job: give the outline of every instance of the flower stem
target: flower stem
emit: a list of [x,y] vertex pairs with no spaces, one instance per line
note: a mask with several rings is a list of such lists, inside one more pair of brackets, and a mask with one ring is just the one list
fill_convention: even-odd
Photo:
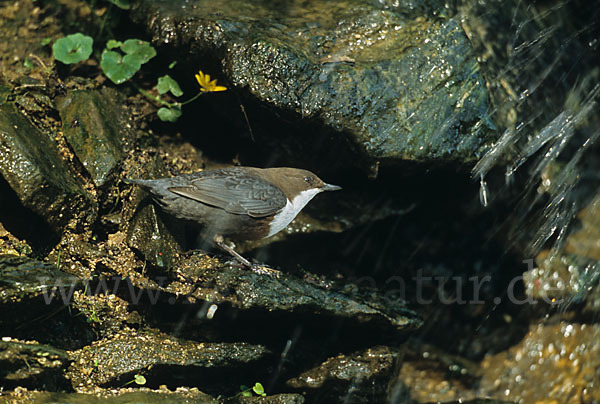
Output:
[[202,95],[206,93],[202,91],[198,93],[193,97],[186,101],[181,102],[180,105],[185,105],[194,101]]
[[133,84],[139,93],[143,95],[150,100],[154,102],[171,108],[171,107],[175,107],[182,104],[178,103],[170,103],[162,99],[158,96],[156,96],[145,90],[135,84]]
[[133,84],[139,93],[143,95],[151,101],[170,108],[179,108],[184,105],[188,104],[194,101],[202,95],[206,92],[200,92],[188,100],[187,101],[171,103],[164,100],[158,96],[156,96],[149,92],[143,89],[135,84]]

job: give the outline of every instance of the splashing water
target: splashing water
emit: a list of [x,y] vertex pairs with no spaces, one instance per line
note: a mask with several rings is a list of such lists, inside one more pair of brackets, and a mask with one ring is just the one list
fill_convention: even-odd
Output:
[[[490,190],[485,176],[495,167],[504,165],[506,186],[514,186],[515,172],[525,170],[527,179],[522,189],[516,212],[521,221],[533,222],[536,230],[533,235],[526,235],[527,252],[535,254],[550,240],[554,240],[553,249],[558,250],[563,246],[571,223],[589,195],[595,193],[600,182],[600,176],[590,176],[585,168],[589,163],[600,132],[598,128],[598,101],[600,96],[599,69],[594,67],[589,55],[590,48],[597,48],[597,41],[588,41],[588,48],[582,45],[582,39],[595,34],[599,24],[595,20],[565,35],[561,19],[571,2],[559,2],[541,11],[529,5],[514,4],[511,25],[514,29],[511,37],[503,39],[507,42],[506,55],[497,42],[491,46],[479,28],[480,37],[470,37],[474,44],[480,41],[488,56],[484,61],[497,86],[491,90],[495,105],[495,115],[506,130],[472,169],[473,177],[480,181],[480,197],[482,205],[487,206],[497,190]],[[472,7],[464,11],[469,17],[474,26],[489,17],[489,13]]]

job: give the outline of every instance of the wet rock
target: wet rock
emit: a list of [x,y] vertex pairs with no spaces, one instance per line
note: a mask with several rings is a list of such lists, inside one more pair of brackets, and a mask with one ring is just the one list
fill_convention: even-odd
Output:
[[523,274],[523,281],[526,287],[527,294],[537,299],[545,299],[549,304],[554,299],[571,295],[574,291],[577,281],[576,272],[578,268],[574,265],[570,265],[569,261],[575,265],[574,258],[553,253],[547,249],[538,254],[535,261],[537,265],[533,268]]
[[[497,400],[489,399],[477,399],[473,400],[467,401],[458,400],[460,401],[444,402],[444,404],[514,404],[514,402],[510,401]],[[435,402],[431,402],[432,404]],[[550,403],[554,404],[553,402]]]
[[370,348],[365,351],[346,355],[342,354],[327,360],[318,366],[305,372],[298,376],[287,381],[287,386],[307,392],[312,402],[342,402],[347,403],[386,402],[387,384],[392,374],[398,355],[397,350],[384,346]]
[[70,358],[74,361],[68,371],[67,375],[76,389],[83,390],[99,385],[107,383],[124,375],[136,372],[142,372],[149,367],[165,366],[174,368],[185,367],[187,372],[192,372],[191,368],[213,369],[234,368],[249,364],[256,363],[267,355],[268,351],[262,346],[243,343],[202,343],[182,340],[162,334],[150,332],[140,333],[130,329],[125,329],[111,338],[95,342],[77,351],[70,352]]
[[129,310],[129,302],[126,301],[113,294],[104,293],[90,294],[92,286],[88,285],[87,294],[80,291],[75,291],[73,295],[73,307],[86,316],[88,322],[92,328],[97,331],[97,335],[104,337],[115,334],[127,325],[138,326],[142,323],[142,318],[138,312]]
[[31,247],[26,243],[20,240],[14,236],[4,228],[1,222],[0,224],[0,255],[28,255],[32,253]]
[[[124,203],[123,215],[127,218],[132,218],[126,222],[122,222],[121,228],[126,232],[126,241],[129,246],[141,254],[150,264],[160,268],[169,269],[178,258],[185,240],[184,223],[162,212],[153,202],[149,194],[138,186],[132,186],[130,196]],[[135,174],[131,174],[131,178],[142,178],[146,179],[170,177],[167,168],[161,159],[157,157],[143,156],[147,159],[141,164],[141,168]]]
[[443,402],[466,402],[481,396],[477,394],[476,383],[480,376],[476,365],[463,358],[455,356],[428,344],[415,344],[413,340],[403,348],[402,362],[398,374],[390,384],[390,397],[400,398],[402,393],[418,403]]
[[227,79],[236,86],[247,88],[255,97],[276,107],[295,112],[302,117],[318,120],[330,129],[344,133],[366,160],[427,160],[438,159],[466,162],[475,160],[493,138],[487,116],[487,95],[477,62],[460,24],[460,18],[434,19],[425,14],[408,16],[367,1],[334,4],[324,1],[312,1],[309,7],[303,2],[292,2],[283,7],[269,3],[249,3],[237,0],[216,3],[200,2],[191,6],[184,1],[161,3],[139,0],[134,7],[134,19],[148,26],[156,42],[190,48],[193,54],[210,54],[221,60]]
[[119,164],[129,146],[132,136],[122,108],[124,101],[115,91],[109,88],[104,88],[100,91],[94,90],[86,90],[72,91],[65,97],[58,100],[57,105],[63,124],[63,132],[66,139],[78,159],[88,172],[96,186],[102,186],[109,178]]
[[581,224],[579,231],[570,233],[567,239],[567,243],[565,247],[566,252],[589,258],[595,260],[600,260],[600,195],[597,195],[577,216]]
[[165,388],[157,390],[151,390],[146,388],[134,389],[121,388],[94,392],[94,394],[76,393],[40,392],[36,391],[15,391],[6,396],[7,398],[17,400],[16,402],[24,404],[44,404],[48,403],[83,404],[122,404],[126,403],[153,404],[217,404],[222,402],[207,394],[201,392],[196,389],[183,388],[179,388],[175,391],[171,391]]
[[190,296],[209,301],[214,304],[228,303],[234,307],[246,310],[254,309],[302,314],[329,316],[355,323],[376,325],[398,331],[404,331],[419,327],[422,322],[414,312],[408,309],[402,299],[388,299],[374,292],[362,290],[355,286],[349,285],[343,288],[324,281],[305,280],[263,266],[263,273],[224,265],[203,255],[192,255],[182,259],[174,269],[174,274],[187,282],[173,282],[166,287],[165,291]]
[[268,395],[265,397],[260,397],[256,396],[250,397],[245,397],[241,396],[235,397],[225,400],[225,404],[250,404],[254,403],[267,404],[302,404],[306,401],[303,396],[298,394],[279,394],[275,395]]
[[152,203],[148,203],[137,211],[129,225],[129,230],[127,236],[128,245],[141,253],[146,260],[152,265],[162,268],[169,269],[182,251],[180,244],[175,238],[172,231],[165,225],[165,220],[169,221],[173,228],[177,228],[180,224],[158,213],[159,208]]
[[202,392],[195,388],[180,387],[173,391],[163,388],[156,390],[144,388],[133,389],[125,388],[97,391],[92,394],[80,393],[57,393],[30,391],[18,389],[4,396],[9,404],[53,404],[57,403],[72,404],[123,404],[127,403],[150,404],[235,404],[251,403],[272,404],[301,404],[305,401],[302,396],[294,394],[284,394],[270,395],[266,397],[237,397],[228,399],[216,398]]
[[65,225],[69,219],[77,218],[90,223],[96,214],[96,205],[93,199],[76,179],[74,172],[61,158],[56,145],[45,135],[39,131],[22,115],[15,108],[12,104],[2,104],[0,108],[0,173],[16,193],[23,204],[47,220],[51,225],[61,227]]
[[552,304],[561,303],[578,303],[585,302],[585,309],[592,311],[600,310],[600,265],[598,261],[600,257],[600,234],[598,230],[600,222],[600,197],[595,197],[577,216],[580,222],[578,230],[569,232],[563,249],[542,250],[536,257],[536,266],[523,274],[527,294],[536,299],[540,299]]
[[20,301],[25,298],[31,298],[42,294],[50,298],[56,293],[55,289],[60,288],[62,293],[66,290],[73,290],[80,282],[77,278],[58,269],[55,265],[42,262],[22,256],[8,255],[0,255],[0,302],[3,303]]
[[64,370],[68,363],[68,357],[67,352],[48,345],[43,345],[36,342],[27,341],[21,341],[4,336],[0,342],[0,377],[4,388],[8,388],[20,385],[24,385],[43,386],[47,389],[63,389],[68,386],[64,377]]
[[558,324],[536,324],[531,326],[529,332],[521,342],[507,351],[485,358],[482,363],[481,392],[492,398],[502,399],[525,403],[544,402],[551,398],[557,402],[565,403],[574,400],[587,403],[600,401],[600,387],[597,382],[600,378],[600,326],[562,322]]
[[544,250],[539,253],[535,261],[537,265],[523,274],[523,281],[526,287],[527,295],[547,304],[557,304],[571,302],[580,302],[584,300],[593,286],[597,283],[598,279],[597,273],[599,269],[596,264],[591,264],[575,255]]

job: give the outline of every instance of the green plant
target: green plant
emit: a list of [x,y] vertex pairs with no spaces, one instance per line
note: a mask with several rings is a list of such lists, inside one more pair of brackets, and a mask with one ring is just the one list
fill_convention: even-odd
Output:
[[[156,55],[156,51],[148,42],[136,39],[129,39],[124,42],[109,40],[107,43],[106,48],[102,53],[100,67],[108,78],[116,84],[120,84],[128,80],[141,68],[142,64],[146,63]],[[119,48],[122,52],[115,50]]]
[[[182,115],[181,107],[192,102],[205,93],[214,92],[227,91],[226,87],[218,85],[216,79],[211,81],[209,75],[200,71],[194,76],[200,86],[200,90],[194,97],[182,102],[169,102],[146,91],[138,88],[141,93],[151,100],[164,106],[157,111],[157,114],[162,121],[174,122]],[[160,95],[170,91],[175,96],[183,94],[177,82],[167,75],[158,78],[157,85],[157,89]]]
[[[123,42],[115,40],[109,40],[101,55],[100,67],[106,76],[114,83],[118,85],[124,83],[133,77],[142,66],[156,56],[156,51],[148,42],[137,39],[129,39]],[[167,74],[158,78],[156,86],[158,96],[133,84],[137,90],[151,101],[162,106],[157,111],[158,116],[162,121],[175,122],[182,114],[182,106],[192,102],[205,93],[224,91],[228,89],[224,86],[218,85],[216,79],[211,80],[211,76],[200,71],[195,76],[200,88],[198,94],[183,102],[170,102],[160,97],[170,92],[175,98],[184,95],[179,85],[172,77]],[[53,46],[53,54],[56,59],[67,64],[76,63],[89,58],[92,52],[93,39],[80,33],[77,33],[57,40]],[[124,4],[129,2],[121,0],[110,1],[123,9],[119,4]],[[168,68],[173,68],[177,62],[172,62]]]
[[241,392],[237,394],[240,394],[245,397],[249,397],[252,396],[252,392],[259,396],[265,397],[267,395],[266,394],[263,387],[261,383],[257,382],[256,382],[254,386],[250,388],[244,385],[241,385],[240,388]]
[[88,59],[92,52],[93,39],[90,37],[80,33],[76,33],[59,39],[52,45],[53,55],[56,59],[65,64],[74,64]]
[[184,94],[176,81],[172,79],[169,75],[164,75],[166,76],[159,77],[157,83],[157,89],[158,93],[162,95],[170,91],[174,96],[178,97]]
[[88,324],[89,323],[100,323],[101,321],[95,308],[93,306],[92,309],[83,313],[86,315]]
[[60,265],[61,255],[62,250],[59,250],[58,253],[57,257],[56,264],[57,269],[60,269]]
[[136,374],[133,379],[123,385],[122,387],[124,387],[130,384],[134,383],[138,385],[145,385],[146,383],[146,379],[143,375],[137,374]]

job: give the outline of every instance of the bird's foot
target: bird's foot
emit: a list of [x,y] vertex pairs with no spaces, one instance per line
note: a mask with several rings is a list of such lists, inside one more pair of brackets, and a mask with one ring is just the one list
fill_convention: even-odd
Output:
[[238,253],[231,247],[225,243],[222,236],[217,235],[213,239],[216,245],[228,253],[239,263],[243,266],[258,274],[263,275],[267,275],[273,277],[279,277],[280,271],[273,269],[263,265],[258,264],[254,264],[242,256]]
[[266,275],[272,277],[277,278],[281,275],[281,271],[266,266],[257,264],[253,264],[251,268],[250,269],[254,272],[260,275]]
[[244,266],[251,269],[253,265],[250,261],[245,258],[235,251],[235,250],[225,243],[223,237],[219,235],[214,237],[214,241],[217,246],[228,253]]

